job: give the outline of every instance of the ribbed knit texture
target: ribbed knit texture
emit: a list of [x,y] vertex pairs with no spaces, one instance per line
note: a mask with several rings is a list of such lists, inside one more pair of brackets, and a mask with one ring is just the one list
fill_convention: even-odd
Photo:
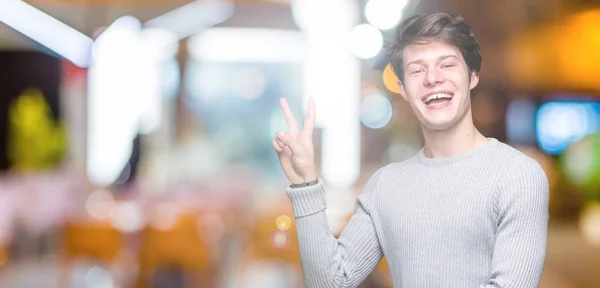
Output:
[[545,173],[536,161],[496,139],[491,138],[486,145],[453,157],[431,159],[424,156],[422,150],[408,160],[387,165],[374,173],[357,199],[354,214],[338,239],[331,234],[326,216],[325,190],[322,183],[308,187],[287,189],[287,194],[292,202],[300,250],[303,275],[307,287],[356,287],[370,274],[385,254],[395,287],[409,288],[422,287],[493,288],[538,287],[545,259],[547,242],[549,187]]

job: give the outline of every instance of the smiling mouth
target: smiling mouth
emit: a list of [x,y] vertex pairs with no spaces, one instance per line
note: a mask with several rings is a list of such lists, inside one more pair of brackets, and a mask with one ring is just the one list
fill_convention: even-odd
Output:
[[449,93],[436,93],[431,95],[430,95],[422,100],[425,104],[426,105],[430,106],[443,104],[448,102],[453,98],[453,94]]

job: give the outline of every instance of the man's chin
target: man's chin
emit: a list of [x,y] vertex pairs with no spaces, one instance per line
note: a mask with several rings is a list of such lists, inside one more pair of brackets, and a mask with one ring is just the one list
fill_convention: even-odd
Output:
[[421,123],[422,128],[426,131],[437,132],[444,131],[449,129],[457,123],[455,122],[457,121],[436,119],[437,120],[424,121],[426,122]]

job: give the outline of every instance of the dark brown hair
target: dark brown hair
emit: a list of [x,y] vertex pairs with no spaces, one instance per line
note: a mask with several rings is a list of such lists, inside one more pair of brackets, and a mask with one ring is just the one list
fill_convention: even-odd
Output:
[[469,76],[473,70],[478,73],[480,72],[482,57],[480,53],[480,48],[471,27],[461,15],[455,12],[439,12],[440,13],[414,15],[406,19],[396,28],[394,42],[389,45],[390,53],[390,61],[393,69],[398,78],[402,81],[404,80],[403,53],[404,47],[413,44],[425,44],[434,41],[442,41],[455,46],[459,49],[468,66]]

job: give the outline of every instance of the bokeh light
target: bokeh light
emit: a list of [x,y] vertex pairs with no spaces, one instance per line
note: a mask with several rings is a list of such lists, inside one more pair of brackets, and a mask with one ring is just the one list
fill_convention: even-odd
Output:
[[149,216],[150,221],[150,226],[155,229],[161,231],[167,231],[172,229],[176,224],[181,211],[180,207],[174,203],[165,202],[156,204],[152,212]]
[[391,121],[393,112],[391,102],[385,97],[379,94],[374,94],[368,96],[364,98],[360,106],[360,119],[363,124],[367,127],[374,129],[379,129],[387,125]]
[[534,145],[536,141],[535,134],[535,120],[537,107],[533,100],[526,98],[519,98],[509,102],[506,113],[506,132],[509,143]]
[[295,23],[301,30],[313,32],[317,30],[325,31],[331,29],[336,30],[341,27],[345,27],[356,21],[356,13],[355,9],[358,8],[354,1],[340,0],[330,0],[326,1],[318,0],[289,0],[291,3],[292,16]]
[[382,30],[387,30],[393,28],[398,24],[402,17],[403,10],[409,0],[369,0],[365,6],[365,16],[369,23],[375,27]]
[[361,24],[354,27],[350,33],[348,37],[348,43],[350,50],[356,57],[364,59],[368,59],[376,56],[380,52],[383,45],[383,37],[380,31],[376,28],[368,24]]
[[279,230],[286,231],[291,227],[292,222],[290,217],[286,215],[280,215],[276,220],[276,225]]
[[580,227],[582,235],[586,242],[595,247],[600,248],[600,202],[594,201],[585,205],[580,216]]
[[590,193],[589,197],[596,197],[600,198],[600,133],[587,136],[570,146],[562,156],[561,159],[562,168],[567,179],[585,192]]
[[284,231],[277,229],[271,235],[271,243],[275,248],[279,248],[279,249],[287,247],[287,246],[290,242],[290,236],[288,231]]
[[126,233],[130,233],[139,231],[144,225],[144,218],[143,220],[140,204],[132,201],[123,201],[116,204],[114,212],[110,220],[112,226]]
[[113,281],[109,273],[104,269],[100,267],[93,267],[86,273],[85,278],[85,282],[86,288],[113,288]]
[[390,91],[397,94],[400,94],[401,92],[399,87],[398,78],[394,72],[392,67],[390,63],[388,63],[384,69],[382,75],[384,86]]
[[537,113],[537,127],[536,131],[538,143],[541,149],[550,154],[556,155],[563,152],[568,146],[584,137],[584,136],[598,131],[600,127],[600,103],[572,102],[549,102],[541,105]]
[[556,52],[556,65],[552,69],[556,76],[556,80],[564,86],[571,87],[577,89],[598,89],[598,75],[600,64],[600,55],[598,52],[600,48],[600,9],[593,9],[595,10],[582,11],[573,15],[563,21],[561,26],[556,31],[554,35],[558,41],[553,42],[551,46]]
[[85,204],[86,210],[89,215],[94,219],[99,220],[108,220],[111,216],[114,210],[114,199],[112,194],[107,190],[103,189],[99,189],[92,192],[88,197]]

